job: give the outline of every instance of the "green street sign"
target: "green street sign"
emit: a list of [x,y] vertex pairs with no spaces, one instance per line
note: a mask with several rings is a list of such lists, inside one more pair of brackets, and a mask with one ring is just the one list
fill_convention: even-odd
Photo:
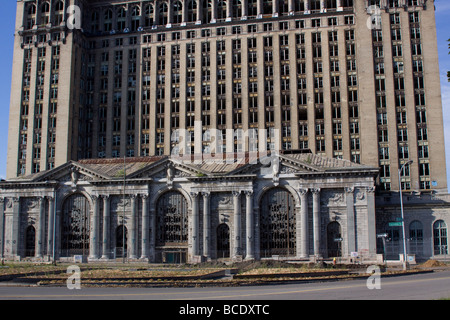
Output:
[[402,226],[402,222],[389,222],[389,226],[392,227],[398,226]]

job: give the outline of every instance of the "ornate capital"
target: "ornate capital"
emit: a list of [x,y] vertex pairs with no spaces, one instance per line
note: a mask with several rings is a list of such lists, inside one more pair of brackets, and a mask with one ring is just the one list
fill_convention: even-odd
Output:
[[299,188],[299,194],[302,196],[304,196],[308,193],[309,189],[307,188]]
[[192,198],[197,198],[199,195],[199,193],[197,192],[191,192],[190,194]]
[[253,196],[253,192],[254,194],[253,190],[246,190],[248,191],[244,191],[244,194],[247,196],[245,197],[249,197]]
[[241,195],[241,191],[232,191],[233,198],[234,197],[239,197]]
[[348,193],[353,193],[355,189],[353,188],[355,187],[345,187],[345,192]]
[[319,194],[321,190],[320,188],[312,188],[311,191],[313,194]]
[[370,186],[372,187],[367,187],[366,190],[367,193],[374,193],[376,189],[376,187],[374,186]]
[[203,192],[201,193],[204,198],[210,198],[211,194],[210,192]]

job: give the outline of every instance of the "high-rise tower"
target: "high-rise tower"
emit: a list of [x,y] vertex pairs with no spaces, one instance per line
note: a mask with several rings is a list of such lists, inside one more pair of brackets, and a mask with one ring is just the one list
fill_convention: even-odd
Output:
[[[180,152],[197,154],[275,149],[308,149],[317,154],[380,167],[379,185],[381,190],[399,190],[398,168],[410,160],[414,161],[402,171],[401,183],[404,190],[447,191],[442,113],[434,9],[432,0],[229,0],[141,1],[26,0],[17,2],[17,11],[8,150],[8,178],[37,173],[63,164],[70,160],[161,155]],[[179,151],[179,132],[184,131],[193,135]]]

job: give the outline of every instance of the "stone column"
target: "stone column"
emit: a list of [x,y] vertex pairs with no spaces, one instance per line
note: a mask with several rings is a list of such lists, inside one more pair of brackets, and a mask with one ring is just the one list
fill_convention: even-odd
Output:
[[337,0],[337,11],[343,11],[342,2],[342,0]]
[[48,231],[47,240],[48,238],[47,247],[47,253],[49,257],[53,257],[53,242],[54,232],[55,212],[55,200],[52,196],[47,199],[49,200],[48,221]]
[[19,197],[15,197],[11,199],[13,203],[13,207],[12,228],[12,240],[11,255],[14,256],[21,256],[21,253],[19,249],[20,229],[20,199]]
[[103,198],[103,237],[102,242],[103,240],[102,253],[102,259],[109,259],[110,257],[110,199],[109,195],[104,195]]
[[257,18],[262,18],[263,8],[263,0],[257,0]]
[[1,197],[0,200],[0,244],[1,256],[3,259],[5,250],[4,241],[4,231],[5,227],[4,220],[5,222],[4,211],[4,206],[5,202],[3,197]]
[[156,243],[156,212],[154,207],[151,207],[150,210],[150,222],[149,220],[150,225],[149,234],[150,232],[149,257],[149,261],[151,262],[155,262],[155,258],[156,252],[155,253]]
[[211,224],[210,201],[210,193],[208,192],[204,192],[202,193],[203,199],[203,254],[207,259],[212,257],[211,256],[211,243],[210,245],[211,237]]
[[[300,219],[301,230],[300,237],[300,258],[308,258],[309,256],[308,230],[308,200],[307,202],[308,196],[308,189],[300,189],[301,206]],[[298,238],[298,233],[297,236]]]
[[248,15],[248,0],[242,0],[241,3],[242,4],[241,7],[242,8],[241,13],[241,19],[246,19]]
[[366,189],[367,201],[367,212],[368,216],[367,221],[367,227],[368,247],[370,255],[376,256],[376,223],[375,200],[375,186]]
[[304,14],[310,14],[310,5],[309,0],[305,0],[304,5]]
[[137,259],[137,220],[136,195],[130,195],[131,209],[130,233],[130,238],[129,247],[130,253],[129,258],[132,259]]
[[227,22],[232,20],[232,2],[233,1],[229,0],[227,1],[226,2],[226,20]]
[[89,258],[92,259],[97,259],[98,257],[98,249],[99,227],[99,200],[98,196],[92,196],[93,206],[93,213],[91,222],[92,224],[90,230],[91,230],[90,239],[90,248],[89,253],[90,251]]
[[38,198],[39,206],[39,217],[37,235],[37,245],[35,255],[35,257],[41,258],[43,256],[45,237],[45,198],[41,197]]
[[217,21],[217,0],[212,0],[211,5],[212,5],[211,10],[211,21],[208,23],[216,23]]
[[194,256],[198,256],[199,254],[199,229],[198,231],[199,225],[199,215],[198,200],[198,196],[199,194],[195,192],[191,192],[192,202],[192,255]]
[[247,191],[245,192],[246,198],[246,248],[247,252],[245,260],[251,260],[255,259],[254,252],[254,224],[253,201],[253,191]]
[[241,255],[241,196],[240,198],[241,192],[239,191],[232,191],[233,197],[234,212],[233,217],[234,215],[233,223],[234,221],[233,228],[233,236],[234,240],[233,243],[232,258],[236,258]]
[[326,2],[325,0],[321,0],[320,3],[320,12],[323,13],[327,11]]
[[313,215],[314,237],[314,255],[319,257],[320,253],[320,246],[321,230],[320,209],[320,188],[314,188],[313,190],[312,188],[313,198]]
[[149,257],[149,237],[150,225],[149,221],[148,200],[148,195],[142,195],[142,246],[142,250],[141,259],[148,259]]
[[279,8],[279,4],[278,0],[273,0],[272,5],[272,16],[274,17],[278,17]]
[[347,254],[349,254],[356,251],[356,228],[355,223],[354,200],[354,188],[352,187],[346,187],[345,190],[346,197],[347,215],[347,232],[348,250]]
[[289,0],[288,5],[289,15],[293,15],[295,12],[295,5],[294,1],[300,1],[298,0]]

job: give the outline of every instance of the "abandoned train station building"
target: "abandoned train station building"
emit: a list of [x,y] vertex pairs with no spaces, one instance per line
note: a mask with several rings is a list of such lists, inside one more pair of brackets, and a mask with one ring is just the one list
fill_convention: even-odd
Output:
[[[113,261],[124,256],[130,261],[169,262],[195,262],[219,259],[280,259],[302,261],[338,257],[346,261],[376,261],[381,253],[385,259],[398,260],[403,251],[403,224],[408,253],[418,260],[447,258],[450,220],[450,199],[448,195],[434,0],[17,0],[6,181],[0,181],[0,251],[4,259],[63,260]],[[403,196],[404,221],[401,217],[400,190]]]
[[311,256],[323,257],[350,256],[351,252],[357,252],[373,260],[376,253],[375,220],[375,180],[379,169],[355,164],[347,160],[329,159],[310,154],[275,155],[269,163],[218,163],[205,161],[198,164],[188,164],[165,157],[128,158],[124,168],[123,159],[104,159],[73,161],[49,171],[9,181],[0,185],[5,209],[1,213],[8,228],[5,235],[4,257],[42,257],[55,255],[59,260],[81,254],[91,260],[110,260],[122,256],[122,249],[126,250],[128,259],[155,262],[190,262],[229,257],[234,260],[271,258],[309,260]]

